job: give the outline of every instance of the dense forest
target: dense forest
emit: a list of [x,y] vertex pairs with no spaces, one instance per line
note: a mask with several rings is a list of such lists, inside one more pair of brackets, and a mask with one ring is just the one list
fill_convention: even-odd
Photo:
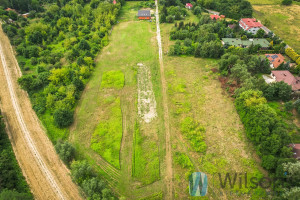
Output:
[[36,11],[43,10],[43,8],[41,6],[42,1],[40,0],[0,0],[0,7],[1,5],[4,9],[9,8],[17,10],[20,12],[28,12],[34,10]]
[[3,121],[3,118],[0,110],[0,200],[20,199],[25,200],[29,200],[33,199],[33,197],[28,186],[15,157],[10,141],[6,132],[5,131],[5,125]]

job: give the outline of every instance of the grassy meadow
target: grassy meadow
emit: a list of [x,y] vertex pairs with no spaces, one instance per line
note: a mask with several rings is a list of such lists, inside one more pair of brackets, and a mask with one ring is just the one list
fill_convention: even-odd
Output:
[[[196,58],[188,56],[167,56],[169,46],[175,42],[169,40],[169,33],[173,25],[171,24],[161,24],[164,56],[164,63],[168,88],[168,93],[171,124],[171,137],[173,157],[173,167],[175,194],[175,199],[188,199],[188,178],[190,173],[197,171],[206,172],[211,182],[215,173],[230,173],[235,172],[242,173],[246,172],[257,177],[263,176],[264,172],[259,166],[254,150],[251,145],[246,139],[243,127],[235,108],[233,101],[222,89],[218,79],[218,75],[210,70],[218,67],[217,60]],[[223,189],[216,185],[210,185],[208,189],[208,193],[206,197],[201,197],[201,199],[229,199],[228,195],[231,191],[230,199],[244,199],[264,197],[266,192],[260,189],[250,191],[244,188],[242,196],[234,187],[233,189],[227,188]],[[188,22],[193,18],[189,18],[184,21]]]
[[[152,196],[156,197],[161,195],[162,188],[160,179],[161,163],[164,152],[162,146],[164,137],[163,133],[161,101],[159,66],[158,59],[155,22],[144,21],[140,21],[136,18],[138,2],[128,2],[122,7],[121,14],[118,20],[118,24],[113,27],[112,33],[109,37],[110,41],[108,46],[104,48],[96,59],[96,66],[92,74],[93,74],[84,91],[75,112],[75,121],[70,130],[70,134],[69,138],[78,149],[89,161],[109,183],[113,187],[115,191],[130,199],[141,198],[148,196]],[[151,79],[156,100],[158,116],[151,123],[145,123],[139,118],[137,110],[137,71],[139,63],[149,66],[151,73]],[[101,158],[108,162],[103,169]],[[135,124],[138,124],[138,131]],[[148,185],[154,182],[158,183]]]
[[299,16],[300,11],[300,7],[299,3],[292,2],[294,3],[289,6],[285,6],[281,5],[281,0],[265,0],[261,1],[257,0],[250,0],[251,5],[252,4],[254,12],[253,13],[254,17],[265,23],[267,19],[271,23],[267,27],[286,42],[290,46],[295,49],[300,54],[300,14]]

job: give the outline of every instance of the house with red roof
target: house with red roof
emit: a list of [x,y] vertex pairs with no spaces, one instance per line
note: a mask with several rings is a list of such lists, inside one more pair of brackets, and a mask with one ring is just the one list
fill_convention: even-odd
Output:
[[292,149],[293,153],[293,157],[298,160],[300,160],[300,144],[291,144],[289,145]]
[[185,7],[189,9],[192,9],[193,5],[190,3],[186,3],[186,6]]
[[15,9],[8,8],[4,10],[7,11],[9,12],[10,11],[17,13]]
[[113,0],[113,4],[115,5],[117,3],[116,0]]
[[283,55],[279,54],[265,54],[265,55],[268,59],[270,62],[270,66],[271,68],[275,68],[276,69],[280,64],[285,63],[284,59],[285,59]]
[[220,16],[218,15],[210,15],[210,17],[213,21],[215,19],[216,20],[220,19]]
[[277,71],[271,71],[271,76],[274,80],[274,81],[278,82],[282,81],[286,83],[291,86],[292,86],[292,90],[295,92],[296,91],[300,91],[300,77],[295,77],[287,70],[279,70]]
[[255,35],[260,28],[264,26],[254,18],[242,18],[239,22],[239,26],[244,30]]

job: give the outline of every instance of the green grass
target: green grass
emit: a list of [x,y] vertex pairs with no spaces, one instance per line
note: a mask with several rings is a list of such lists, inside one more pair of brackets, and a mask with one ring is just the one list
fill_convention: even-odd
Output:
[[133,166],[132,171],[133,177],[137,178],[139,180],[144,184],[148,184],[152,183],[160,178],[159,169],[160,165],[158,157],[158,150],[157,143],[142,135],[142,134],[139,126],[137,122],[135,126],[134,136],[133,149],[134,149],[133,158]]
[[[299,38],[300,30],[300,6],[295,4],[290,6],[274,5],[253,5],[254,10],[253,14],[255,18],[256,18],[264,23],[266,20],[270,21],[270,25],[267,27],[274,32],[278,36],[285,41],[285,42],[299,53],[300,51],[300,36]],[[251,0],[250,3],[255,4]]]
[[112,98],[109,98],[105,105],[109,111],[107,114],[108,118],[107,120],[100,121],[94,132],[92,136],[91,143],[91,148],[95,151],[110,163],[117,168],[120,168],[119,156],[122,137],[122,114],[120,104],[120,98],[115,98],[112,102]]
[[[108,111],[111,107],[112,96],[120,98],[123,120],[123,126],[121,131],[125,134],[124,141],[121,145],[121,152],[120,156],[114,155],[114,160],[120,157],[120,164],[113,164],[121,167],[119,171],[121,178],[117,180],[117,185],[115,189],[125,196],[131,198],[140,193],[144,193],[141,189],[137,190],[133,190],[136,185],[132,186],[130,181],[134,180],[134,184],[145,185],[160,179],[160,160],[163,155],[163,150],[162,146],[163,142],[159,142],[164,136],[162,128],[163,120],[161,120],[162,113],[160,105],[161,99],[159,66],[156,36],[156,27],[154,22],[144,21],[139,21],[136,16],[137,12],[136,5],[140,2],[128,2],[122,7],[121,14],[118,20],[119,23],[113,27],[113,31],[109,38],[109,45],[105,47],[96,59],[96,66],[83,94],[76,110],[74,124],[71,128],[70,135],[70,139],[75,146],[80,147],[82,154],[89,157],[89,161],[95,169],[101,168],[96,164],[97,156],[89,152],[94,152],[91,148],[91,138],[94,131],[98,131],[101,123],[108,123],[112,117]],[[140,131],[142,142],[137,146],[137,149],[133,149],[134,128],[136,121],[139,121],[137,114],[137,63],[142,63],[150,67],[151,73],[151,78],[156,99],[158,115],[157,119],[149,124],[140,123]],[[105,80],[104,74],[109,71],[123,72],[124,81],[124,85],[121,89],[103,87],[103,82],[111,82]],[[133,158],[135,153],[138,153],[136,160],[143,159],[134,166]],[[153,188],[142,195],[147,196],[151,191],[158,192],[157,188]],[[133,176],[133,170],[128,172],[129,169],[135,168],[135,176]],[[117,146],[116,142],[114,146],[120,150],[120,142]],[[98,155],[104,157],[103,150],[99,149],[102,153]],[[115,154],[120,154],[117,149]],[[116,125],[110,123],[111,127]],[[152,187],[151,184],[145,187]],[[132,137],[132,141],[127,139]],[[107,180],[111,182],[115,180]],[[145,167],[143,172],[142,167]],[[101,175],[105,174],[104,171]]]
[[187,117],[182,120],[180,125],[181,127],[181,131],[190,143],[193,151],[200,152],[202,153],[206,151],[207,147],[204,140],[205,136],[205,128],[199,125],[194,119],[190,117]]
[[185,153],[179,152],[175,152],[174,160],[176,164],[180,165],[183,168],[193,169],[193,165],[190,159]]
[[162,200],[163,198],[163,193],[161,192],[157,193],[156,193],[150,196],[143,198],[138,199],[140,200]]
[[122,71],[117,71],[111,70],[113,71],[108,71],[103,73],[102,78],[101,87],[104,88],[114,88],[119,89],[123,88],[124,84],[124,75]]

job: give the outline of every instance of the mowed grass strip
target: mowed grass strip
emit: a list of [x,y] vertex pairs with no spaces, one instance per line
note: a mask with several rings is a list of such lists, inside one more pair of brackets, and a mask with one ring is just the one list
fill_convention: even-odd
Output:
[[144,184],[148,184],[152,183],[160,178],[159,170],[160,166],[159,167],[158,148],[157,143],[149,138],[143,136],[141,132],[140,125],[136,122],[134,135],[133,150],[134,148],[132,175]]
[[94,132],[92,136],[91,143],[91,148],[95,151],[111,164],[117,168],[120,168],[119,156],[122,136],[122,114],[120,104],[120,97],[108,97],[107,101],[104,103],[107,108],[107,113],[108,119],[100,121]]

